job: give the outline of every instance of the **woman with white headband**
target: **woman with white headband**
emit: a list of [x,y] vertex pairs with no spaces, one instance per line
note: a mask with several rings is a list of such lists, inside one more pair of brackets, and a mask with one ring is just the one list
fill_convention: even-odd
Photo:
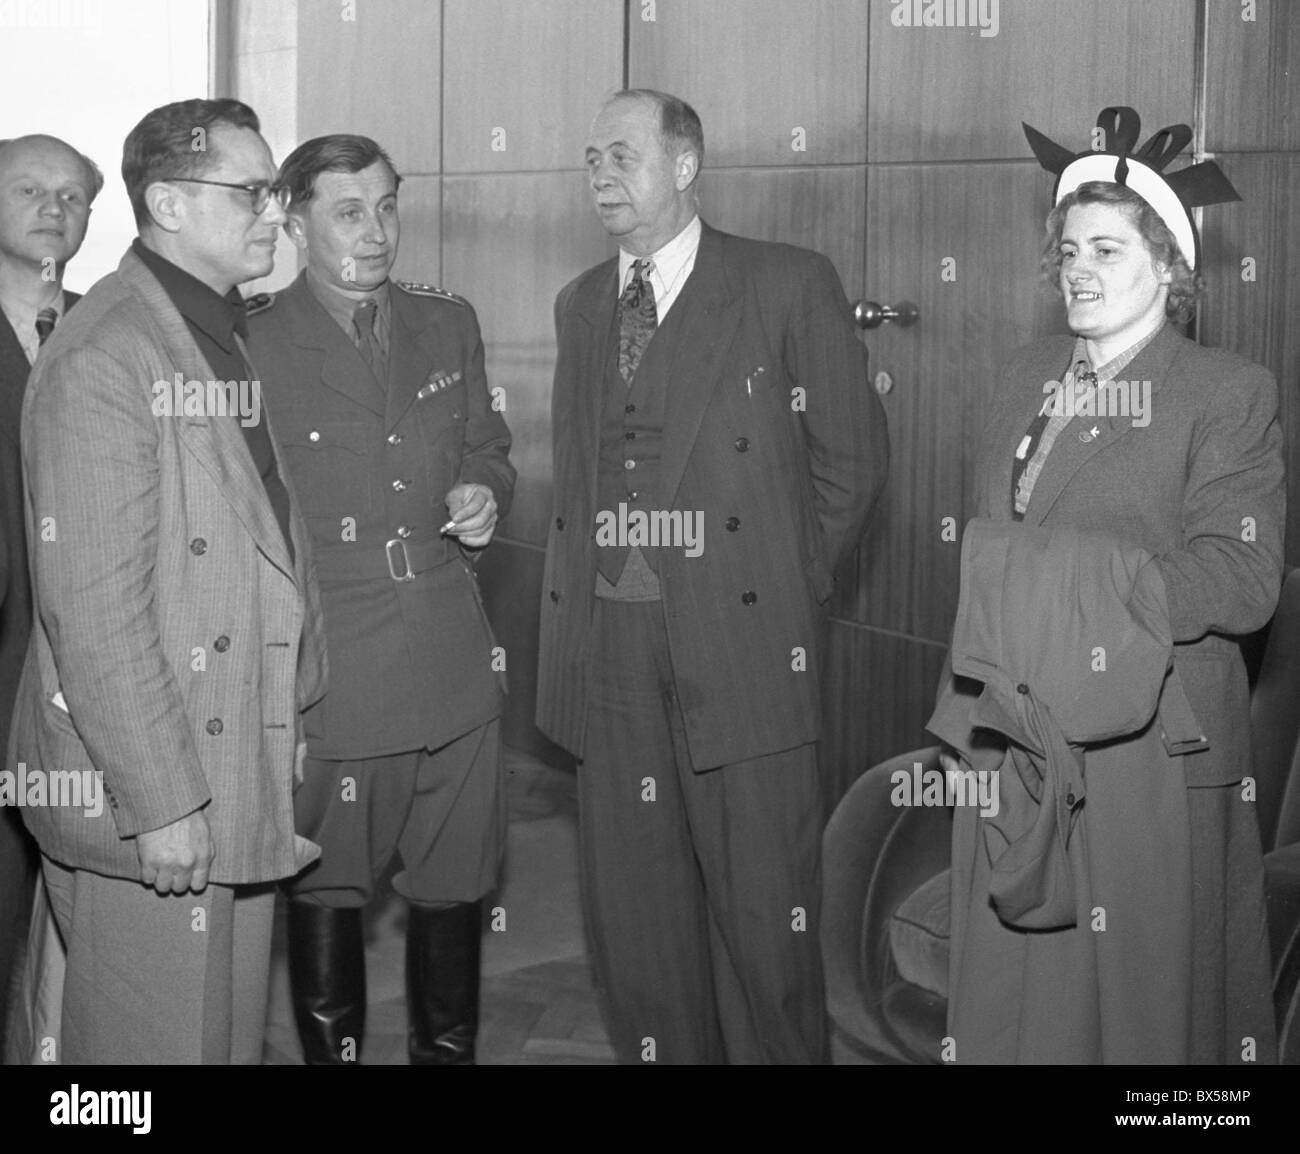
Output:
[[1070,334],[1046,338],[1011,355],[996,384],[976,473],[977,513],[963,540],[961,599],[950,657],[930,730],[944,740],[948,774],[998,773],[999,806],[957,806],[954,818],[948,1046],[955,1062],[1265,1063],[1276,1060],[1259,835],[1251,785],[1247,674],[1236,638],[1264,627],[1274,611],[1282,575],[1285,479],[1276,385],[1267,370],[1234,354],[1200,346],[1179,333],[1201,288],[1199,243],[1190,208],[1240,198],[1212,161],[1163,173],[1192,136],[1186,125],[1163,129],[1138,150],[1139,117],[1131,108],[1107,108],[1099,117],[1093,150],[1074,155],[1025,125],[1035,155],[1058,179],[1046,231],[1043,272],[1064,299]]

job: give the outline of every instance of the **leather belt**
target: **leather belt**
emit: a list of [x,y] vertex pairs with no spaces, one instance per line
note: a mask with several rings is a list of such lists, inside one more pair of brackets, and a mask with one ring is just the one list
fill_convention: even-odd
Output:
[[350,544],[334,545],[327,549],[316,548],[314,553],[321,576],[338,579],[362,579],[384,577],[401,582],[411,581],[419,574],[455,559],[459,552],[454,545],[439,538],[416,541],[395,537],[381,546]]

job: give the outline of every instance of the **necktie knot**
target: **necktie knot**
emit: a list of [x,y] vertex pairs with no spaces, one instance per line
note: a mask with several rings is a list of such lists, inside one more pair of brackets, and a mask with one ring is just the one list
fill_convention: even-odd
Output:
[[35,328],[40,346],[44,344],[52,332],[58,320],[58,314],[55,308],[51,306],[47,306],[38,312],[35,322]]
[[376,303],[372,300],[366,300],[358,303],[354,312],[353,321],[356,336],[359,341],[363,341],[374,333],[374,327],[377,310]]

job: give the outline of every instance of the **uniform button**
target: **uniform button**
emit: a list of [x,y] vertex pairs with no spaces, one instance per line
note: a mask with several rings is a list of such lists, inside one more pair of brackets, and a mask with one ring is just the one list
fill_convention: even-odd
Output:
[[1074,807],[1076,800],[1074,793],[1070,790],[1067,794],[1066,801],[1067,807],[1072,808]]
[[628,495],[630,499],[634,501],[638,499],[639,495],[638,491],[632,490]]
[[222,635],[217,638],[213,644],[214,649],[219,653],[225,653],[230,648],[230,641],[227,635]]
[[220,735],[223,730],[223,724],[220,718],[214,718],[207,721],[205,728],[207,733],[213,736]]
[[729,531],[733,532],[737,531],[740,525],[739,519],[733,516],[728,518],[725,523],[725,528]]
[[627,459],[624,463],[625,470],[632,470],[636,468],[636,461],[631,459]]
[[409,538],[412,532],[408,525],[399,525],[396,530],[397,536],[404,539]]
[[625,413],[630,414],[636,412],[636,406],[633,404],[626,404],[625,407]]
[[555,522],[557,530],[564,530],[564,521],[562,517],[557,517]]
[[391,433],[387,438],[387,443],[391,446],[399,445],[404,439],[404,435],[397,433]]
[[557,604],[559,600],[559,595],[557,591],[551,590],[549,595],[552,602]]
[[311,442],[319,442],[321,438],[321,435],[319,431],[314,429],[309,432],[308,437]]
[[1029,688],[1026,683],[1017,683],[1016,690],[1018,694],[1025,695],[1029,693]]
[[739,437],[734,443],[735,449],[739,452],[746,452],[749,446],[748,440],[744,437]]
[[400,492],[404,491],[407,487],[407,482],[399,478],[392,482],[392,487],[395,491]]
[[745,591],[742,596],[742,602],[747,606],[752,605],[756,602],[757,596],[755,592],[751,591]]
[[196,537],[191,542],[189,547],[192,554],[200,556],[207,552],[207,543],[202,537]]

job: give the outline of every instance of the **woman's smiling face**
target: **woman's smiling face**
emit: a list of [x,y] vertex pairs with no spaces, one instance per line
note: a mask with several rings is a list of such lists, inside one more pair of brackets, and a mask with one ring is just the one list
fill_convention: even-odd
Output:
[[1171,271],[1156,263],[1130,214],[1120,207],[1099,203],[1074,204],[1067,212],[1059,244],[1061,259],[1059,279],[1071,329],[1113,355],[1119,353],[1157,327],[1164,316]]

